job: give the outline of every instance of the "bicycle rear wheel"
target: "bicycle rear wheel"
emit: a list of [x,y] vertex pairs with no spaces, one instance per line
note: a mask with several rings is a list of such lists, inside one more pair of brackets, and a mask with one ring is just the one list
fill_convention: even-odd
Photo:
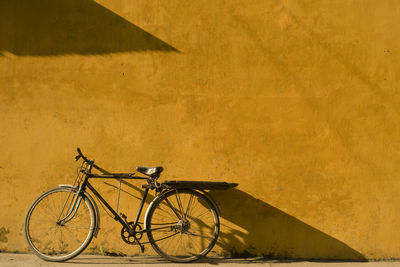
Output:
[[95,213],[92,204],[88,198],[80,196],[77,200],[79,204],[76,208],[72,209],[72,204],[76,196],[76,190],[70,187],[58,187],[50,190],[42,194],[36,199],[29,209],[25,221],[25,236],[28,244],[34,253],[41,258],[48,261],[65,261],[74,257],[81,253],[91,241],[95,227]]
[[188,189],[178,189],[166,193],[157,198],[154,203],[150,206],[146,218],[146,228],[149,241],[157,253],[167,259],[174,262],[191,262],[205,256],[214,246],[218,238],[220,225],[217,210],[211,201],[202,194],[196,191]]

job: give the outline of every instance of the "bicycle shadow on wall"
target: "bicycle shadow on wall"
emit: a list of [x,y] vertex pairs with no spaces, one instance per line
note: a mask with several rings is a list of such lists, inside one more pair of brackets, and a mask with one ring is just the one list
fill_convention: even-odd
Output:
[[[253,197],[249,194],[243,191],[235,189],[210,191],[210,193],[219,205],[222,211],[221,217],[226,220],[240,227],[241,230],[230,228],[222,223],[220,235],[217,244],[223,249],[225,256],[246,258],[247,257],[262,256],[266,259],[283,259],[326,260],[367,261],[364,256],[344,243],[322,232],[286,213],[264,202]],[[144,191],[138,187],[128,182],[122,181],[125,186],[139,193]],[[128,191],[120,190],[132,197],[138,198]],[[117,186],[105,182],[106,185],[117,189]]]
[[164,52],[179,52],[176,48],[161,40],[92,0],[17,0],[5,0],[0,2],[0,56],[9,53],[20,56],[53,56],[70,54],[97,55],[124,52],[159,51]]
[[236,189],[232,189],[224,191],[212,191],[211,194],[222,209],[221,217],[230,222],[238,226],[244,230],[230,229],[223,225],[218,244],[229,255],[240,257],[259,256],[261,255],[267,259],[295,259],[318,260],[336,260],[367,261],[364,256],[344,243],[322,232],[286,213],[262,201],[255,198],[243,191]]

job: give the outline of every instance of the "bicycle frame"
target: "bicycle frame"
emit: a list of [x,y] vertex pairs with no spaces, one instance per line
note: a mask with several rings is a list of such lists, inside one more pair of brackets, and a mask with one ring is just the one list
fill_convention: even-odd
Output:
[[[155,180],[157,180],[151,177],[134,176],[133,173],[108,173],[93,163],[95,161],[89,161],[84,158],[84,162],[88,165],[84,167],[86,168],[79,170],[84,173],[83,179],[76,191],[75,196],[71,204],[67,215],[63,218],[58,220],[57,224],[62,225],[74,218],[83,197],[88,189],[95,195],[114,217],[113,219],[119,222],[123,227],[127,229],[130,235],[132,235],[137,243],[143,251],[144,247],[135,236],[135,233],[141,233],[166,228],[170,228],[174,226],[164,226],[151,229],[143,229],[136,231],[136,227],[139,223],[139,219],[143,210],[144,205],[150,189],[156,189],[156,191],[161,193],[165,191]],[[142,180],[146,180],[148,183],[141,186],[145,189],[133,224],[132,226],[126,220],[127,217],[122,213],[118,214],[111,206],[92,185],[89,181],[89,179],[106,179],[108,178],[119,179]],[[96,174],[90,173],[93,167],[103,172],[107,174]],[[171,208],[177,215],[180,218],[179,214],[171,207]],[[68,198],[66,202],[68,202]]]
[[[145,190],[139,206],[133,226],[131,227],[122,216],[118,214],[100,194],[89,182],[88,179],[91,178],[98,178],[102,179],[107,178],[121,178],[117,176],[102,175],[98,174],[91,174],[86,177],[81,186],[80,191],[81,193],[82,191],[86,190],[86,186],[107,208],[112,214],[114,216],[114,220],[118,221],[122,225],[128,229],[130,233],[134,233],[133,232],[134,227],[138,224],[141,213],[150,188],[145,188]],[[125,177],[121,179],[124,179],[147,180],[147,178],[145,177],[134,176],[132,177]]]

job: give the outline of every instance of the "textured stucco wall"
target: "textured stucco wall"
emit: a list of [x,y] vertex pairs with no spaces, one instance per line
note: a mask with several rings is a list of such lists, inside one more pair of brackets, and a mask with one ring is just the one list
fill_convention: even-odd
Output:
[[[226,255],[258,255],[293,258],[354,259],[400,258],[399,170],[400,162],[399,85],[400,3],[396,1],[359,0],[307,1],[254,0],[250,1],[176,1],[84,0],[34,1],[23,0],[0,2],[0,251],[27,251],[23,233],[23,221],[29,205],[43,190],[72,181],[77,165],[73,160],[77,146],[104,168],[115,171],[132,171],[136,165],[161,165],[166,168],[162,178],[227,181],[240,183],[236,190],[213,193],[222,208],[222,234],[215,253]],[[136,254],[139,248],[126,246],[119,238],[120,226],[103,213],[101,232],[88,251]],[[123,185],[120,209],[133,219],[139,184]],[[96,183],[113,204],[116,198],[115,180]],[[153,253],[149,246],[145,253]]]

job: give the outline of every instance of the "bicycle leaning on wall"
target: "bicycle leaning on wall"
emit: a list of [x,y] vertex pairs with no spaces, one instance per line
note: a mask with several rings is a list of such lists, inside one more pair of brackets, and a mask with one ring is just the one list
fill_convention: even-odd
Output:
[[[167,259],[174,262],[191,262],[203,257],[210,252],[217,240],[220,227],[218,211],[218,207],[215,202],[204,190],[233,188],[238,185],[234,183],[197,181],[165,181],[161,183],[157,181],[163,169],[162,167],[136,167],[137,171],[145,175],[145,177],[137,176],[133,173],[108,173],[98,166],[94,164],[94,160],[87,159],[78,147],[78,154],[75,159],[83,161],[73,185],[63,185],[45,192],[38,197],[29,208],[25,221],[25,234],[28,244],[34,253],[41,258],[48,261],[65,261],[77,256],[88,246],[94,235],[96,238],[100,227],[100,220],[98,207],[89,191],[91,192],[122,226],[121,234],[122,240],[131,245],[137,244],[144,252],[144,244],[150,243],[157,253]],[[118,214],[88,181],[95,178],[113,178],[120,179],[130,179],[143,180],[147,182],[143,186],[144,192],[134,221],[128,221],[127,216],[122,213]],[[147,208],[143,222],[138,222],[149,190],[156,190],[156,196]],[[147,234],[148,242],[140,242],[144,234]],[[92,173],[93,168],[100,170],[103,174]]]

